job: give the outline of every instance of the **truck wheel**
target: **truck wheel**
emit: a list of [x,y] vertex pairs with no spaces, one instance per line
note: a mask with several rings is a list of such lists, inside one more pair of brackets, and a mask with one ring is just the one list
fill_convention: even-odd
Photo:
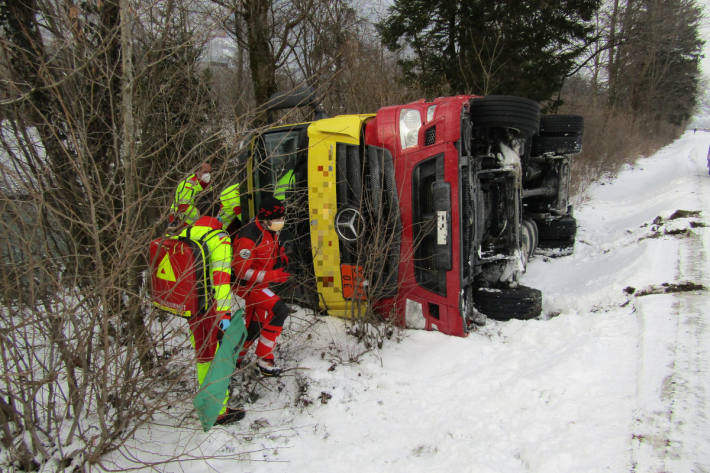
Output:
[[568,215],[551,221],[538,221],[539,235],[540,240],[538,245],[542,248],[560,250],[564,251],[557,255],[568,255],[572,253],[575,241],[575,237],[577,228],[576,221],[572,216]]
[[552,220],[542,220],[537,222],[540,242],[543,242],[547,240],[574,240],[577,227],[575,218],[570,216],[565,216]]
[[583,135],[584,123],[583,117],[578,115],[543,115],[540,120],[540,135],[547,136],[579,136]]
[[576,154],[582,151],[582,139],[581,135],[573,136],[545,136],[535,135],[532,139],[531,156],[539,156],[545,153],[552,153],[557,155]]
[[542,295],[539,290],[524,286],[519,286],[512,288],[477,288],[474,292],[474,304],[477,309],[492,319],[502,321],[506,321],[512,319],[526,320],[535,318],[540,315],[542,307]]
[[538,132],[540,121],[540,107],[538,103],[529,99],[515,96],[493,95],[471,100],[470,113],[474,127],[483,128],[509,128],[518,130],[525,136],[531,136]]

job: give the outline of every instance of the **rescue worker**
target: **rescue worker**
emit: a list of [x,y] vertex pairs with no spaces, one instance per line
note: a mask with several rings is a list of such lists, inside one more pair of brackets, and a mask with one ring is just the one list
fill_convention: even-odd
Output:
[[[232,250],[230,238],[224,231],[221,223],[218,219],[219,203],[211,201],[206,195],[196,203],[203,215],[194,224],[183,229],[179,235],[198,242],[204,238],[203,243],[209,249],[208,263],[212,285],[210,293],[213,298],[213,302],[208,311],[193,316],[188,319],[191,335],[191,342],[195,350],[198,382],[202,385],[218,347],[219,341],[231,322],[231,298],[230,285]],[[216,424],[228,424],[242,419],[245,414],[244,410],[228,408],[229,392],[227,390]]]
[[220,219],[231,238],[235,236],[242,225],[241,218],[240,196],[239,183],[236,183],[224,189],[220,195],[221,206],[220,215]]
[[204,162],[197,171],[189,176],[178,184],[176,191],[174,200],[171,206],[169,220],[171,224],[179,224],[183,226],[193,224],[200,217],[200,213],[195,204],[198,194],[208,187],[211,179],[211,166],[209,162]]
[[279,233],[285,224],[283,203],[270,194],[265,194],[261,200],[256,218],[242,228],[233,243],[233,259],[232,266],[235,284],[233,288],[239,297],[245,300],[245,324],[247,328],[247,339],[240,354],[238,365],[242,363],[248,349],[258,339],[256,348],[257,366],[264,376],[279,376],[282,370],[275,363],[273,351],[289,312],[288,307],[272,289],[269,285],[284,282],[291,276],[284,269],[275,267],[279,264],[285,267],[288,261],[285,251],[279,240]]
[[287,195],[287,192],[292,190],[294,186],[295,180],[295,175],[293,169],[289,169],[280,177],[276,183],[274,193],[274,197],[279,200],[284,201]]

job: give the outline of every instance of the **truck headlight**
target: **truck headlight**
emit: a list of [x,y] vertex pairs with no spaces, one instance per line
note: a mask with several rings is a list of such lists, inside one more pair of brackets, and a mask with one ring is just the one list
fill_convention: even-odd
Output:
[[422,122],[420,114],[418,110],[410,109],[403,109],[400,111],[399,126],[400,140],[402,149],[409,148],[418,145],[418,133],[422,125]]
[[427,122],[433,120],[435,111],[437,106],[436,105],[432,105],[427,108]]

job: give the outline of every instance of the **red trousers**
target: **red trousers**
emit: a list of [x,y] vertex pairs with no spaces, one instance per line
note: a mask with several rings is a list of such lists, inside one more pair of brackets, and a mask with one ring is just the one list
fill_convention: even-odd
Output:
[[245,324],[248,332],[247,339],[240,355],[240,360],[254,341],[258,338],[256,357],[273,360],[273,351],[278,337],[281,333],[284,321],[289,311],[281,299],[267,286],[246,289],[242,288],[237,288],[237,294],[244,299],[246,304],[245,313]]
[[219,321],[214,311],[211,309],[207,313],[189,318],[188,321],[193,337],[197,363],[206,363],[212,361],[215,355],[217,349],[218,343],[217,337],[219,332],[218,323]]

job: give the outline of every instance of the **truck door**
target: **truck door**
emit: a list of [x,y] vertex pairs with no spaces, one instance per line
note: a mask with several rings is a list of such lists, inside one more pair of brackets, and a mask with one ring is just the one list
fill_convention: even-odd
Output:
[[262,193],[271,193],[278,199],[283,201],[286,209],[286,224],[279,237],[286,248],[289,259],[288,271],[295,276],[282,290],[288,292],[284,297],[312,306],[317,303],[316,295],[311,289],[314,277],[313,260],[311,248],[308,203],[308,160],[307,151],[308,145],[307,124],[275,129],[262,134],[257,141],[252,171],[254,208],[258,208]]

